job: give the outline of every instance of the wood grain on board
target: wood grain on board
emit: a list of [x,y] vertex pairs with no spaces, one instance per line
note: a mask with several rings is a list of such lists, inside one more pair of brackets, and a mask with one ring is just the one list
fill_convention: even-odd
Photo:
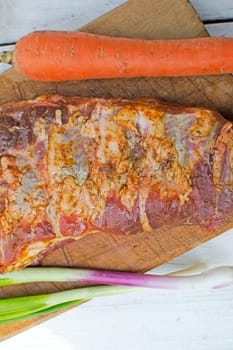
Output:
[[[217,110],[230,119],[232,115],[233,79],[231,75],[221,76],[174,78],[118,79],[79,82],[75,81],[60,83],[40,83],[29,80],[21,76],[12,69],[0,76],[0,103],[31,98],[41,94],[54,93],[69,95],[74,95],[108,97],[124,97],[128,98],[143,97],[154,97],[163,99],[167,101],[189,105],[206,107]],[[168,260],[217,235],[233,225],[230,223],[220,230],[211,234],[203,230],[199,226],[164,227],[151,234],[143,233],[127,237],[96,233],[85,237],[78,241],[55,251],[44,258],[42,265],[54,265],[88,267],[133,271],[145,271]],[[84,31],[115,36],[138,37],[147,39],[172,38],[190,38],[207,35],[205,29],[190,4],[185,0],[143,0],[131,0],[113,11],[82,28]],[[54,284],[44,284],[28,285],[6,288],[1,292],[0,296],[36,294],[44,292],[50,292],[72,287],[72,285]],[[52,315],[9,324],[0,327],[0,340],[5,339],[50,317]]]

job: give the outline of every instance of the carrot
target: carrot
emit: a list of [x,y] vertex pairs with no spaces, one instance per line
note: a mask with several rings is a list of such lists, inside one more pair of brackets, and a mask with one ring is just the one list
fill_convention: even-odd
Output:
[[41,31],[32,33],[19,40],[13,53],[13,64],[20,73],[35,80],[44,81],[53,81],[78,80],[96,78],[111,78],[161,76],[185,76],[229,73],[233,72],[233,38],[204,38],[177,40],[147,40],[109,37],[79,32],[47,31]]

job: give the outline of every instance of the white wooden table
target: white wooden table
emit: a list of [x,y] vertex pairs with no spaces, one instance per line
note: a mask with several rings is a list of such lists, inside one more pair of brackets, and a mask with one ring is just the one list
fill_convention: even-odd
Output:
[[[233,350],[233,288],[226,289],[200,293],[194,292],[176,292],[150,291],[115,297],[111,297],[94,300],[29,330],[11,339],[1,343],[1,350],[17,350],[38,349],[49,350],[53,348],[57,350],[141,350],[166,349],[179,350]],[[4,49],[15,42],[19,37],[36,29],[62,29],[71,30],[77,28],[77,23],[81,26],[124,2],[120,0],[67,0],[63,2],[59,0],[0,0],[0,49]],[[199,262],[206,262],[211,267],[221,265],[233,265],[233,229],[154,270],[160,273],[164,273],[186,267]],[[233,0],[191,0],[193,5],[206,25],[210,34],[217,36],[233,36]]]

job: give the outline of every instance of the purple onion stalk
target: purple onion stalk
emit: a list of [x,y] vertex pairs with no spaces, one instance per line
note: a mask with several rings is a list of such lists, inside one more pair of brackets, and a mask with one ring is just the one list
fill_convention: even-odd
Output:
[[226,286],[233,285],[233,266],[223,266],[202,272],[189,275],[183,273],[164,275],[135,273],[121,272],[104,270],[84,269],[66,268],[44,267],[39,267],[27,268],[23,270],[0,275],[0,286],[25,283],[38,282],[84,282],[89,284],[136,287],[163,289],[198,289],[221,288]]

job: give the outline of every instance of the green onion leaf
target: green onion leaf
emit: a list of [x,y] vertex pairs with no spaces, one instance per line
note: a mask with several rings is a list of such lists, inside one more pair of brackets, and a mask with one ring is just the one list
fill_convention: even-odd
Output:
[[80,288],[58,292],[54,293],[30,296],[18,297],[2,299],[0,301],[0,323],[3,323],[11,321],[15,321],[17,319],[24,319],[29,316],[32,317],[38,314],[47,313],[52,311],[50,310],[58,309],[63,307],[65,303],[79,303],[84,300],[91,299],[95,297],[109,296],[138,290],[139,288],[126,287],[106,286],[96,286],[94,287],[90,287]]
[[[6,285],[31,282],[52,281],[83,281],[91,283],[106,284],[110,285],[99,285],[68,290],[55,293],[0,299],[0,324],[6,323],[52,312],[63,309],[69,306],[77,305],[92,298],[107,296],[141,290],[147,288],[180,289],[194,289],[198,290],[214,288],[222,288],[228,286],[233,285],[233,267],[229,266],[221,267],[202,272],[206,268],[203,265],[193,268],[180,271],[167,275],[156,275],[94,270],[59,268],[29,268],[22,271],[9,273],[0,276],[2,285]],[[187,274],[191,272],[191,276]]]
[[19,321],[27,319],[33,317],[35,317],[56,312],[56,311],[60,311],[64,309],[66,309],[70,307],[80,305],[80,304],[85,302],[89,300],[87,299],[88,300],[82,299],[84,300],[77,300],[63,303],[52,306],[35,312],[29,313],[27,315],[23,315],[16,317],[10,318],[3,320],[2,321],[0,317],[0,325],[3,324],[7,324],[7,323]]

